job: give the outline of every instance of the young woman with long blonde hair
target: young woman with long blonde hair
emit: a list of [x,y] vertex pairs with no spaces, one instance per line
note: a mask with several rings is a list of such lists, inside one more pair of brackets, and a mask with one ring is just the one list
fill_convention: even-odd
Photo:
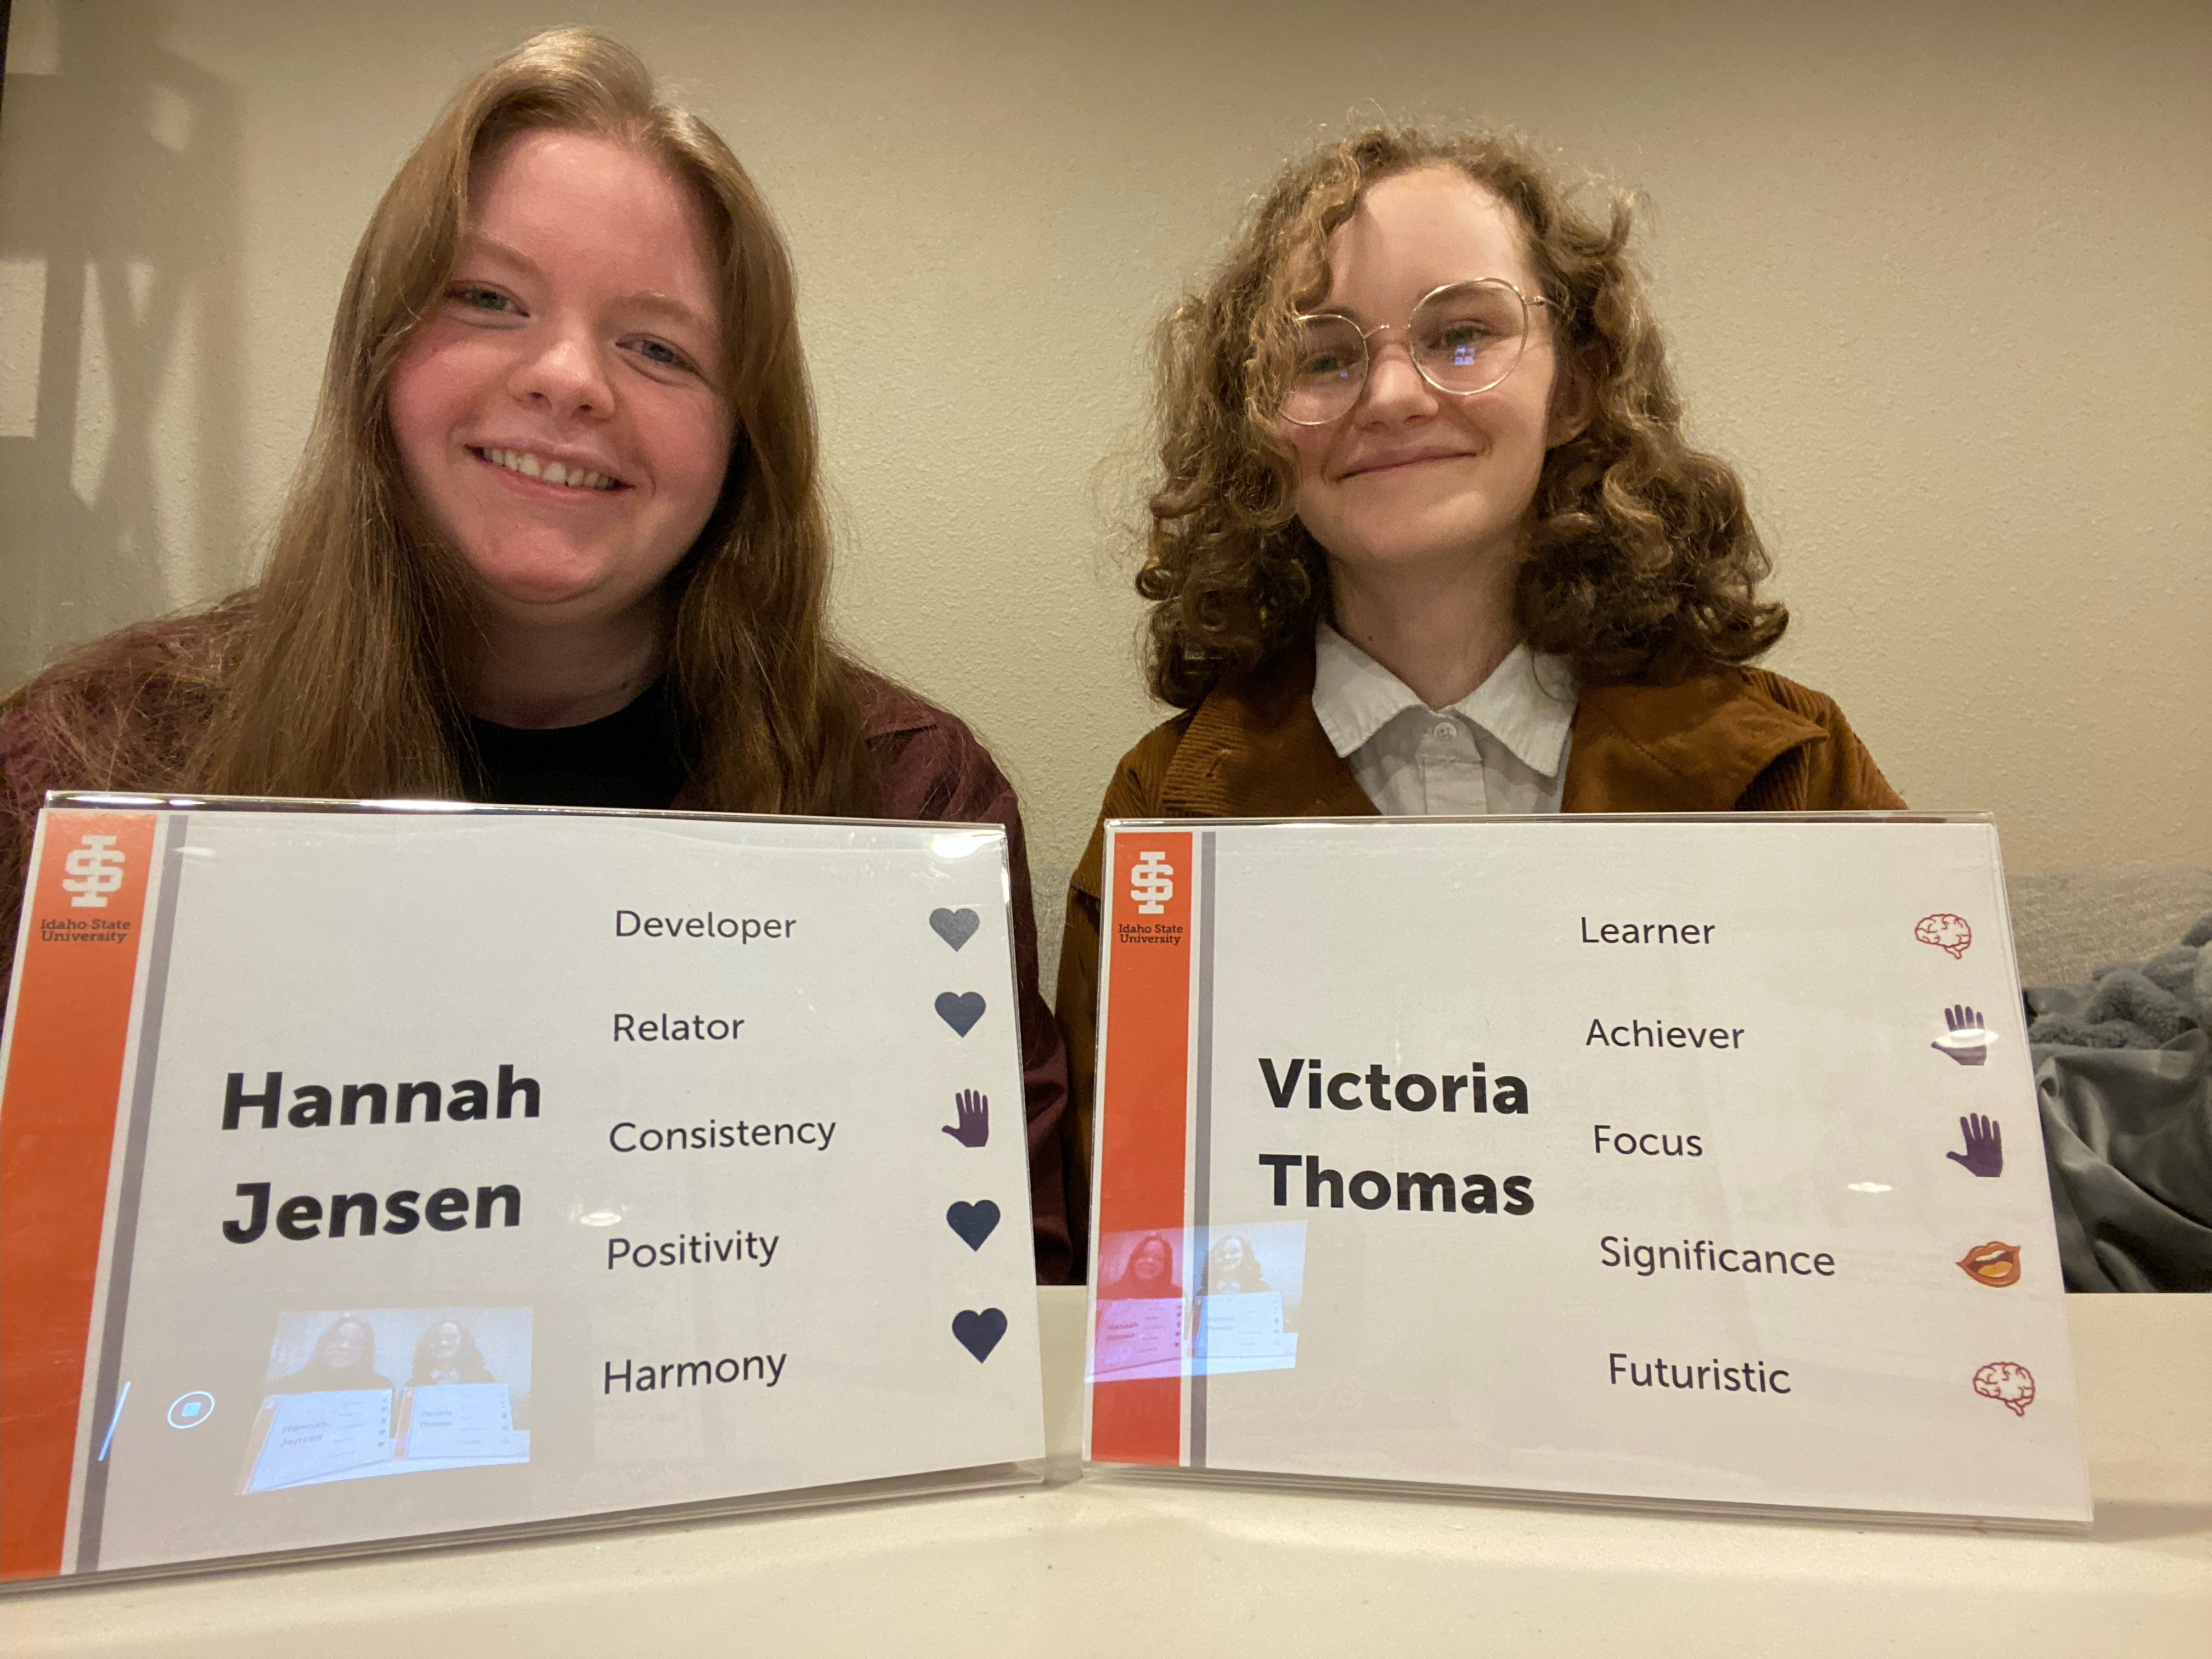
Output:
[[1012,787],[961,721],[859,666],[831,641],[825,617],[830,544],[788,254],[766,205],[727,145],[698,118],[661,100],[635,56],[589,30],[538,35],[466,84],[403,165],[368,222],[341,295],[316,418],[259,582],[206,611],[137,626],[82,649],[12,696],[0,716],[0,948],[12,952],[29,838],[44,791],[87,788],[350,799],[397,798],[1000,822],[1011,836],[1038,1272],[1058,1279],[1070,1266],[1061,1163],[1065,1052],[1041,996],[1022,827]]

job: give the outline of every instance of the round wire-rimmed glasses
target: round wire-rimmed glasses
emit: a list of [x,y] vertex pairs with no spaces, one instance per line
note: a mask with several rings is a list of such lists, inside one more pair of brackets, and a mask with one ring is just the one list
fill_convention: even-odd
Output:
[[1415,368],[1428,385],[1444,396],[1466,397],[1492,390],[1511,374],[1524,354],[1533,307],[1551,304],[1540,296],[1528,296],[1504,279],[1489,278],[1444,284],[1423,295],[1405,324],[1384,324],[1362,331],[1352,319],[1337,313],[1302,314],[1294,319],[1299,334],[1296,359],[1280,409],[1282,418],[1296,425],[1321,426],[1341,418],[1358,403],[1369,373],[1376,336],[1402,331]]

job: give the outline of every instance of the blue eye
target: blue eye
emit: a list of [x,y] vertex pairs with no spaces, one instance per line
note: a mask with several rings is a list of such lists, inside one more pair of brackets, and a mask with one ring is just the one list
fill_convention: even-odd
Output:
[[688,368],[690,365],[686,360],[671,348],[658,341],[646,340],[639,343],[637,349],[650,361],[668,367]]
[[477,285],[461,285],[450,291],[450,296],[472,309],[496,312],[510,311],[515,308],[514,301],[498,290]]

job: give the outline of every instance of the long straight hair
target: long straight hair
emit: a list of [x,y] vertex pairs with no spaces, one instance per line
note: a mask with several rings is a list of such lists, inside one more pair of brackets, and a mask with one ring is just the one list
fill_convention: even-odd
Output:
[[465,788],[465,678],[479,638],[474,599],[456,554],[441,543],[404,481],[388,414],[392,369],[410,335],[433,315],[448,282],[476,170],[516,135],[543,129],[602,137],[656,160],[691,192],[709,229],[719,269],[724,362],[736,433],[720,499],[699,538],[668,577],[670,694],[691,769],[685,799],[711,811],[866,814],[873,806],[873,775],[864,742],[860,673],[830,640],[825,605],[831,540],[819,490],[816,419],[796,328],[794,283],[788,253],[764,202],[732,151],[703,121],[657,98],[650,74],[636,55],[595,32],[570,28],[538,34],[465,85],[404,162],[382,197],[354,254],[334,325],[317,414],[258,587],[229,608],[215,714],[179,781],[219,793],[360,798],[457,795]]

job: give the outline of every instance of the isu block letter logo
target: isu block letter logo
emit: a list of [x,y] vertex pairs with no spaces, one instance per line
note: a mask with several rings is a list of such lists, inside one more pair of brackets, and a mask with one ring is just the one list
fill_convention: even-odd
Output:
[[0,1581],[62,1572],[71,1490],[105,1212],[139,958],[138,944],[160,815],[63,808],[43,812],[27,891],[0,1123],[0,1162],[8,1193],[0,1207]]
[[116,846],[117,836],[106,834],[84,835],[78,848],[67,854],[64,862],[65,877],[58,885],[72,896],[71,907],[107,908],[108,896],[122,886],[125,856]]
[[1130,897],[1140,915],[1157,915],[1164,913],[1167,902],[1175,897],[1174,867],[1167,862],[1166,854],[1158,850],[1144,850],[1132,872]]

